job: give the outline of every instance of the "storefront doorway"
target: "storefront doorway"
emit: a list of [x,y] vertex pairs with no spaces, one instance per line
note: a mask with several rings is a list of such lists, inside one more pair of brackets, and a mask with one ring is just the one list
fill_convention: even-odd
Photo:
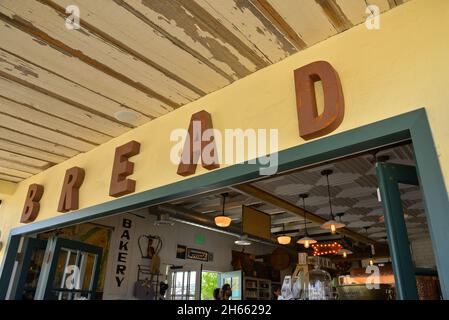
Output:
[[53,237],[47,240],[43,240],[34,238],[29,238],[25,240],[28,244],[24,253],[23,265],[21,267],[22,271],[19,277],[15,297],[19,300],[87,300],[95,299],[102,256],[102,249],[82,242],[69,240],[57,237]]
[[[353,254],[359,254],[360,267],[377,263],[386,265],[393,271],[385,276],[393,276],[395,299],[419,299],[417,276],[437,277],[442,297],[446,297],[448,273],[440,266],[445,265],[447,258],[442,251],[446,246],[441,228],[449,224],[443,212],[447,205],[447,195],[436,158],[425,114],[419,111],[324,139],[279,153],[281,174],[261,180],[255,168],[249,164],[216,171],[168,186],[159,190],[120,199],[109,205],[107,210],[98,208],[82,210],[79,214],[71,214],[71,219],[60,219],[24,227],[14,233],[8,249],[7,259],[1,280],[3,289],[6,284],[8,297],[15,297],[15,282],[5,279],[5,271],[10,270],[11,279],[21,278],[27,270],[19,266],[12,257],[18,252],[27,252],[28,244],[19,239],[24,234],[32,234],[74,224],[94,218],[109,216],[147,207],[162,207],[179,222],[184,210],[167,210],[175,205],[182,207],[189,198],[203,198],[209,193],[221,194],[223,190],[245,194],[251,198],[263,198],[260,202],[267,202],[282,212],[272,213],[281,223],[270,225],[270,231],[274,239],[280,235],[288,234],[294,239],[303,234],[301,208],[298,195],[309,191],[318,203],[308,203],[316,217],[309,215],[306,224],[310,231],[329,213],[319,207],[327,201],[326,186],[320,173],[332,167],[346,176],[343,180],[332,186],[338,192],[330,197],[343,198],[333,203],[345,212],[335,218],[344,222],[348,230],[340,233],[341,239],[332,234],[315,233],[322,243],[341,242],[354,248]],[[183,280],[200,277],[201,273],[190,270],[179,272],[173,269],[171,273],[171,289],[181,287],[181,294],[190,299],[200,299],[197,288],[202,281],[188,282]],[[417,268],[417,258],[412,253],[414,237],[420,238],[415,247],[415,252],[421,243],[429,244],[434,257],[433,268]],[[311,186],[310,190],[291,190],[283,184],[276,186],[278,182],[301,173],[306,177],[317,180],[314,184],[308,181],[298,181],[298,185]],[[383,152],[398,149],[409,154],[411,159],[380,158]],[[375,187],[372,180],[357,172],[364,163],[371,163],[371,167],[365,170],[375,177]],[[341,185],[356,183],[358,191],[366,189],[366,194],[357,194],[353,189],[337,188]],[[352,279],[350,285],[356,285],[357,274],[351,274]],[[200,222],[189,220],[187,224],[200,226]],[[347,161],[357,162],[352,166],[347,167]],[[370,250],[373,244],[382,250]],[[39,280],[35,294],[40,294]],[[288,196],[295,197],[295,201],[289,201]],[[294,232],[290,232],[289,226],[294,226]],[[204,227],[210,227],[205,219]],[[394,156],[400,151],[391,151]],[[355,161],[363,158],[363,163]],[[337,196],[346,192],[346,196]],[[346,283],[340,282],[335,287]],[[340,213],[337,207],[335,214]]]

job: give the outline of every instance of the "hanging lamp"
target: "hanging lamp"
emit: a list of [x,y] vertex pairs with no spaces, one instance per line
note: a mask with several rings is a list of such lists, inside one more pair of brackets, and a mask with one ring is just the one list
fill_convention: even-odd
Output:
[[297,243],[300,244],[304,245],[305,248],[309,248],[311,244],[314,244],[318,242],[314,239],[310,237],[309,237],[307,229],[307,222],[306,217],[307,213],[306,209],[305,200],[310,195],[306,194],[302,194],[298,197],[302,198],[303,202],[304,220],[304,225],[305,233],[304,237],[298,240]]
[[225,209],[225,204],[226,198],[228,194],[226,193],[225,193],[221,195],[223,198],[222,211],[221,215],[216,216],[214,220],[216,225],[219,227],[224,228],[229,227],[232,221],[230,217],[226,216],[224,211]]
[[[372,266],[374,265],[374,261],[373,256],[374,258],[375,250],[374,245],[369,245],[369,265]],[[365,230],[366,237],[368,237],[368,229],[372,228],[370,227],[372,226],[366,226],[362,228]]]
[[329,179],[329,175],[333,174],[333,170],[324,170],[320,173],[324,176],[326,176],[327,180],[327,185],[329,201],[330,211],[330,216],[328,221],[321,225],[322,230],[323,229],[330,230],[332,234],[336,234],[337,229],[339,229],[345,227],[345,223],[335,221],[335,218],[333,214],[331,196]]
[[370,246],[369,261],[369,265],[372,266],[374,265],[374,261],[375,249],[374,245],[371,244]]
[[[286,245],[290,244],[291,240],[291,237],[284,234],[285,235],[282,235],[278,237],[277,238],[278,243],[282,245]],[[283,224],[283,230],[285,233],[285,224]]]
[[[342,258],[347,258],[348,254],[349,255],[354,253],[352,251],[348,249],[343,248],[337,252],[338,255],[342,255],[344,257]],[[347,246],[347,241],[345,240],[345,236],[343,236],[343,244],[346,244]],[[340,217],[341,219],[341,215],[342,215],[341,213]]]
[[339,255],[341,255],[344,257],[342,258],[347,258],[348,255],[353,254],[353,252],[347,249],[342,249],[336,253]]

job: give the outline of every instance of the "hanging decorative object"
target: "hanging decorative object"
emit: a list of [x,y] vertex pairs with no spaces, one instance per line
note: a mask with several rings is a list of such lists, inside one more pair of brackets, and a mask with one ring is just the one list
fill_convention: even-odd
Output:
[[344,257],[342,258],[347,258],[348,255],[353,254],[353,252],[347,249],[343,249],[345,248],[342,249],[337,252],[338,255],[342,255]]
[[[354,253],[350,250],[345,248],[343,248],[336,254],[344,256],[343,257],[343,258],[347,258],[348,254],[349,255]],[[348,246],[348,242],[346,240],[345,236],[343,236],[342,245]],[[340,218],[341,218],[342,214],[339,214]]]
[[375,249],[374,245],[370,245],[370,252],[369,256],[370,260],[369,261],[369,265],[372,266],[374,265],[374,261]]
[[312,256],[319,256],[336,254],[341,250],[343,249],[342,245],[337,242],[329,242],[331,243],[327,243],[313,244],[311,245],[314,251]]
[[[290,244],[291,240],[291,237],[284,234],[285,235],[282,235],[278,237],[277,236],[278,243],[282,245],[286,245]],[[285,233],[285,224],[283,224],[283,230]]]
[[336,234],[337,229],[339,229],[345,227],[345,223],[335,221],[335,218],[333,212],[332,206],[331,195],[329,179],[329,175],[333,174],[333,170],[324,170],[320,173],[324,176],[326,176],[327,180],[327,185],[329,201],[330,211],[330,215],[329,220],[322,225],[321,226],[322,229],[330,230],[332,234]]
[[304,237],[298,240],[297,243],[300,244],[304,245],[305,248],[309,248],[311,244],[313,244],[317,243],[317,241],[310,237],[309,237],[307,229],[307,214],[305,202],[305,199],[308,198],[308,194],[302,194],[299,196],[303,201],[304,221],[304,225],[305,233]]
[[226,193],[222,194],[223,199],[222,202],[222,211],[221,215],[216,216],[214,220],[215,220],[215,224],[219,227],[224,228],[229,227],[231,223],[231,218],[225,215],[225,204],[226,198],[228,195],[229,194]]

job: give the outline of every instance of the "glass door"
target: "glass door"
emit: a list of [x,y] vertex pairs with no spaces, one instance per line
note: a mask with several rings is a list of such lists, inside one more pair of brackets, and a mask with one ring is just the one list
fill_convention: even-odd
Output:
[[75,241],[53,237],[48,240],[45,255],[47,257],[44,262],[38,284],[35,299],[38,300],[90,300],[96,298],[96,291],[102,255],[102,248]]
[[168,291],[170,300],[200,300],[201,278],[201,267],[189,267],[185,267],[177,268],[171,267],[168,277],[168,282],[169,287]]
[[26,248],[22,257],[22,262],[21,271],[18,282],[15,297],[16,300],[34,300],[38,282],[43,264],[47,241],[33,238],[28,238],[24,240],[26,242],[25,246]]

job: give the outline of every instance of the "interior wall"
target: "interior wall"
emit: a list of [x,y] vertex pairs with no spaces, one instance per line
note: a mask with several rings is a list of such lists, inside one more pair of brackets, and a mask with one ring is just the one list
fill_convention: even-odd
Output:
[[[279,151],[305,143],[299,136],[294,87],[293,70],[317,60],[325,60],[331,63],[339,73],[345,98],[346,114],[342,124],[333,134],[345,131],[423,107],[427,110],[446,185],[449,180],[449,128],[447,124],[449,92],[446,87],[449,82],[449,72],[447,31],[449,27],[449,0],[414,0],[382,14],[380,30],[369,30],[362,24],[296,54],[278,63],[259,71],[224,88],[108,142],[89,152],[78,156],[47,170],[20,183],[12,196],[6,198],[0,209],[0,220],[1,240],[6,244],[11,229],[21,225],[19,221],[29,184],[36,183],[44,185],[45,192],[40,204],[41,210],[36,222],[60,215],[56,210],[65,172],[69,167],[78,166],[86,169],[86,177],[80,192],[80,208],[90,207],[113,199],[108,194],[115,148],[132,140],[138,140],[142,145],[141,153],[131,159],[135,164],[135,173],[131,178],[137,180],[136,193],[186,179],[176,174],[177,166],[169,161],[170,151],[175,143],[170,142],[170,134],[174,129],[187,128],[191,114],[203,109],[211,113],[214,127],[222,133],[226,129],[244,128],[264,129],[279,128]],[[209,172],[198,166],[197,175]],[[0,250],[1,260],[6,250]]]
[[[139,236],[147,234],[157,235],[161,237],[163,242],[163,247],[160,253],[161,261],[161,272],[165,274],[165,266],[169,265],[199,267],[203,263],[203,270],[224,272],[233,271],[231,264],[232,258],[232,250],[241,250],[242,247],[234,245],[235,237],[220,233],[176,222],[174,226],[154,226],[155,217],[149,215],[144,211],[136,213],[145,218],[130,214],[123,214],[108,218],[94,221],[101,224],[115,227],[111,239],[111,244],[107,264],[108,268],[105,276],[104,299],[133,299],[133,288],[137,279],[138,265],[149,265],[150,261],[142,258],[138,245]],[[213,261],[204,262],[186,259],[176,259],[177,244],[193,248],[207,251],[213,253]],[[245,252],[257,255],[271,253],[275,247],[255,243],[245,248]],[[120,240],[126,241],[126,236],[122,239],[123,231],[128,228],[123,228],[123,218],[132,221],[129,234],[130,238],[127,250],[120,250]],[[116,278],[117,264],[126,265],[124,279],[119,286]],[[204,235],[204,245],[195,244],[195,237],[198,233]],[[125,253],[126,263],[118,262],[120,252]]]

